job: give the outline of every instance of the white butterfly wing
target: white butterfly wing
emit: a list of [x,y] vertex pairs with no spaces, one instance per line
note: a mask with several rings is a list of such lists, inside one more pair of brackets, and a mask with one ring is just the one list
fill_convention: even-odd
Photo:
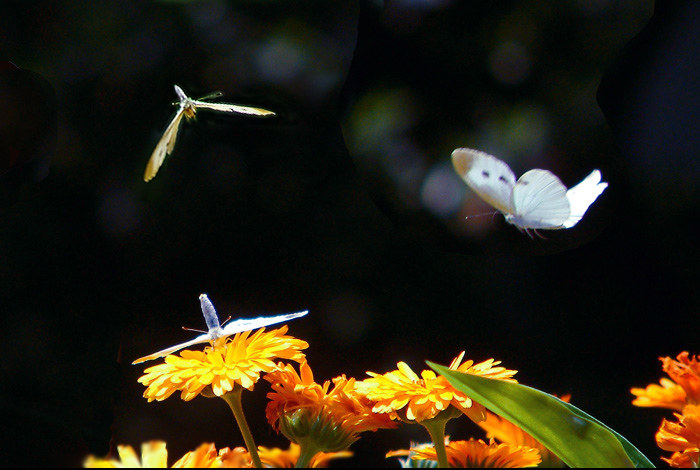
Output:
[[473,191],[477,193],[482,199],[500,211],[509,214],[515,212],[511,200],[512,192],[516,184],[516,177],[508,165],[497,158],[484,152],[467,148],[460,148],[453,151],[452,156],[453,165],[456,171]]
[[261,116],[275,116],[274,112],[261,108],[245,106],[227,103],[211,103],[203,101],[193,100],[192,102],[196,108],[210,109],[221,112],[237,113]]
[[144,181],[147,182],[154,178],[162,164],[166,156],[173,152],[179,128],[184,116],[185,107],[180,106],[175,116],[166,129],[149,160],[144,175]]
[[133,362],[132,361],[132,365],[138,364],[147,361],[163,357],[178,351],[181,349],[197,344],[209,342],[211,340],[209,334],[203,334],[194,339],[190,341],[173,346],[152,354],[138,359]]
[[136,360],[131,364],[136,364],[166,356],[187,347],[197,344],[212,342],[240,332],[251,330],[278,323],[286,322],[303,316],[307,314],[309,310],[300,312],[267,317],[262,317],[251,319],[240,319],[226,324],[223,328],[219,326],[218,316],[214,307],[206,294],[201,294],[199,298],[203,314],[206,322],[209,329],[207,333],[201,335],[190,341],[173,346]]
[[567,197],[567,188],[555,175],[546,170],[535,169],[527,172],[520,177],[512,191],[512,205],[514,209],[513,217],[508,220],[518,227],[526,229],[554,229],[563,228],[563,224],[569,217],[571,213],[570,203]]
[[250,319],[240,319],[226,324],[222,329],[222,333],[218,337],[224,337],[245,331],[256,329],[270,325],[289,321],[293,319],[301,317],[307,314],[309,310],[305,311],[288,314]]
[[608,186],[607,182],[601,183],[601,174],[599,170],[595,170],[577,185],[569,189],[566,195],[571,208],[571,212],[569,218],[562,224],[566,228],[570,228],[577,224],[581,219],[589,207],[600,195]]

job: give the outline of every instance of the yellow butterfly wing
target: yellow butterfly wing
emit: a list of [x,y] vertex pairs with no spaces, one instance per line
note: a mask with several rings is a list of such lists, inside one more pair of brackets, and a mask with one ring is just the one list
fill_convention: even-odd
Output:
[[208,109],[221,112],[234,113],[261,116],[275,116],[274,112],[262,108],[245,106],[227,103],[212,103],[194,100],[192,102],[196,108]]
[[148,162],[144,175],[144,181],[147,182],[154,178],[167,155],[171,154],[174,149],[178,131],[185,113],[185,107],[181,106],[172,121],[168,126],[160,140],[156,146]]

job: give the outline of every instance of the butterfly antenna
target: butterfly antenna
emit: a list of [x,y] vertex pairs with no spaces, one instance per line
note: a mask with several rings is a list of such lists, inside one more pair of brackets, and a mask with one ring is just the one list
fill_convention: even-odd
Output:
[[466,216],[465,219],[469,219],[473,218],[480,217],[488,215],[494,216],[500,211],[491,211],[493,212],[489,212],[475,215]]
[[197,329],[194,329],[186,327],[183,326],[182,329],[186,331],[190,331],[202,333],[206,334],[209,332],[201,330]]
[[198,101],[208,100],[211,99],[218,98],[222,96],[223,96],[223,92],[219,91],[211,93],[210,93],[200,98],[198,98]]
[[231,320],[232,316],[229,316],[220,326],[222,327],[228,322]]

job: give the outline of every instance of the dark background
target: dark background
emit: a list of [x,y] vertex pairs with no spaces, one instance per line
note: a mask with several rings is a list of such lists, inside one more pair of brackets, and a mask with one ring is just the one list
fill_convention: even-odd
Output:
[[[180,326],[203,327],[197,296],[206,291],[223,318],[311,310],[308,316],[289,324],[290,334],[309,341],[308,360],[319,382],[344,373],[362,379],[366,370],[384,373],[403,360],[420,372],[426,359],[447,364],[463,350],[476,362],[494,357],[518,372],[519,382],[553,393],[572,393],[572,402],[627,437],[655,463],[660,463],[653,436],[665,411],[633,408],[629,388],[659,381],[661,356],[697,351],[698,277],[697,229],[700,109],[699,8],[692,2],[668,2],[654,11],[652,1],[483,1],[417,0],[324,2],[320,1],[88,1],[4,2],[0,18],[2,56],[29,74],[18,83],[36,84],[35,93],[20,90],[13,66],[7,66],[0,81],[3,99],[44,95],[46,103],[4,105],[2,150],[16,163],[0,180],[0,307],[2,311],[0,412],[6,431],[1,450],[6,466],[79,466],[88,453],[107,452],[109,443],[135,446],[153,438],[167,441],[171,463],[206,440],[224,448],[244,444],[223,400],[146,402],[138,380],[145,367],[129,365],[133,359],[191,338]],[[598,167],[610,185],[577,226],[532,240],[498,217],[463,218],[489,210],[452,171],[449,157],[454,147],[475,147],[505,159],[518,175],[531,168],[550,168],[570,187]],[[227,101],[273,109],[279,117],[265,120],[201,112],[196,123],[184,123],[175,150],[150,184],[141,181],[146,162],[173,112],[174,82],[194,97],[221,89]],[[419,427],[365,434],[344,466],[397,466],[383,454],[428,438]],[[266,382],[243,399],[258,445],[287,447],[264,421]],[[454,440],[482,435],[463,418],[447,428]],[[19,123],[26,123],[35,139],[20,139]]]

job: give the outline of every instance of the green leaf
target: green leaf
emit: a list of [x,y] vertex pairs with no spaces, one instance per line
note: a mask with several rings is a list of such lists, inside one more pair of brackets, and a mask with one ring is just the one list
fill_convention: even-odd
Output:
[[625,438],[591,416],[572,405],[544,392],[520,384],[463,373],[427,361],[428,365],[449,381],[451,385],[488,409],[523,429],[551,451],[570,467],[615,468],[633,467],[646,468],[654,468],[653,464]]

